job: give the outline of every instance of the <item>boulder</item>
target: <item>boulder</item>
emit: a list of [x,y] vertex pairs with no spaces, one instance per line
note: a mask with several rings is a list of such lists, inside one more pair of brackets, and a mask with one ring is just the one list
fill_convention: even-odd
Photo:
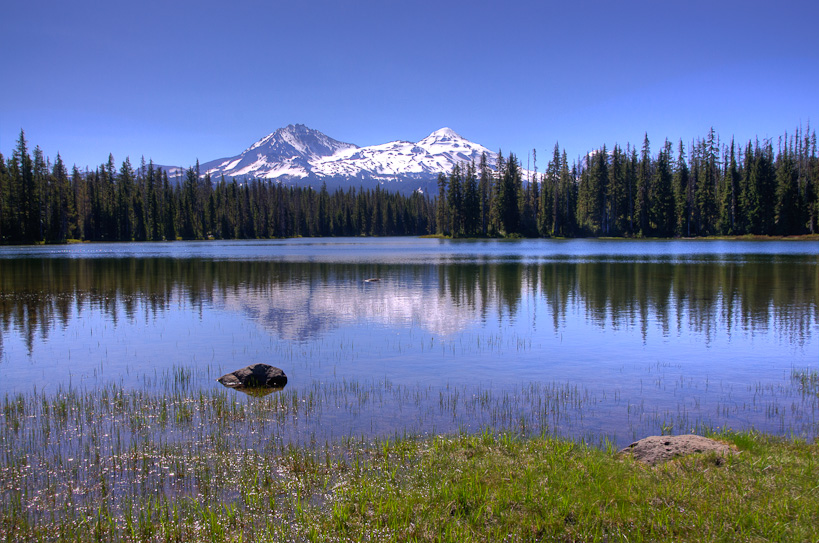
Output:
[[283,389],[287,382],[287,378],[284,372],[279,368],[265,364],[257,363],[224,375],[217,379],[218,382],[227,387],[256,395],[263,395],[270,392]]
[[635,442],[623,449],[620,453],[629,454],[635,459],[650,465],[655,465],[682,456],[695,453],[715,452],[722,457],[737,453],[736,449],[728,444],[697,435],[678,435],[676,436],[650,436]]

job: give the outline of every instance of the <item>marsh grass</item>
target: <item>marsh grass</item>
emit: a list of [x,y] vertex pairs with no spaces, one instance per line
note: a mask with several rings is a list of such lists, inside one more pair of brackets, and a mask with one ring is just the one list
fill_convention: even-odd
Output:
[[791,369],[791,380],[798,383],[799,389],[803,396],[812,396],[819,397],[819,370],[807,368],[805,369]]
[[[64,541],[113,540],[134,541],[322,541],[332,540],[503,541],[556,540],[576,541],[723,540],[816,540],[819,510],[815,446],[751,433],[721,433],[744,452],[726,461],[707,456],[680,460],[653,469],[616,456],[616,440],[602,429],[585,425],[613,405],[627,411],[633,433],[659,429],[686,434],[690,424],[707,433],[709,425],[693,420],[683,407],[674,412],[656,412],[644,406],[633,406],[616,394],[595,394],[569,383],[530,383],[515,390],[445,387],[398,386],[387,381],[337,381],[284,390],[262,398],[247,397],[221,387],[200,387],[189,368],[175,368],[145,377],[136,391],[114,383],[87,390],[71,387],[6,396],[0,403],[0,540]],[[759,409],[769,409],[775,419],[780,408],[770,408],[780,391],[758,385]],[[794,372],[793,385],[815,389],[815,374]],[[806,409],[814,413],[816,396],[806,395]]]

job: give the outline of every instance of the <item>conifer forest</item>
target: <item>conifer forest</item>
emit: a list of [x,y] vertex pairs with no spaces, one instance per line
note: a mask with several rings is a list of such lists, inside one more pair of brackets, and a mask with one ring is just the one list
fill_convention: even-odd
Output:
[[169,179],[168,172],[143,159],[135,166],[127,157],[118,167],[112,155],[95,169],[68,168],[59,153],[52,162],[37,146],[31,152],[23,130],[9,159],[0,154],[0,244],[59,243],[74,240],[99,241],[149,241],[187,239],[240,239],[331,236],[441,235],[455,237],[683,237],[761,235],[789,236],[819,233],[819,164],[815,131],[799,129],[776,139],[741,143],[721,141],[713,129],[706,136],[688,143],[663,141],[654,153],[647,135],[641,145],[603,147],[571,162],[557,143],[544,169],[538,173],[536,150],[532,152],[530,169],[524,170],[516,155],[497,153],[497,167],[490,167],[485,154],[479,163],[464,163],[438,175],[438,194],[392,192],[381,187],[334,189],[292,186],[268,180],[214,179],[200,174],[198,165],[187,169],[181,179]]

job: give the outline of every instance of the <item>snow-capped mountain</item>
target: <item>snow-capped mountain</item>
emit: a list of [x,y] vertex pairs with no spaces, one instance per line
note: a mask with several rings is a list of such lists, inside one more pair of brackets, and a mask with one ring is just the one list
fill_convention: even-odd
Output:
[[496,158],[494,153],[482,146],[467,140],[448,128],[439,129],[418,142],[396,141],[384,144],[362,147],[338,141],[303,125],[290,125],[279,129],[255,143],[237,156],[211,161],[200,166],[201,175],[208,173],[213,177],[266,179],[290,182],[333,182],[339,184],[371,180],[398,186],[407,181],[418,187],[434,183],[439,173],[449,173],[454,165],[473,161],[477,164],[485,152],[490,166],[494,167]]
[[454,165],[472,161],[479,162],[482,153],[486,153],[489,160],[494,160],[492,152],[481,145],[470,142],[448,128],[442,128],[416,143],[400,141],[354,149],[348,149],[321,159],[315,163],[313,172],[320,177],[352,177],[388,180],[398,177],[435,178],[440,173],[449,173]]
[[338,152],[358,148],[354,145],[335,140],[316,130],[297,124],[281,128],[258,141],[237,156],[208,162],[199,167],[202,174],[209,173],[213,176],[260,178],[273,179],[285,176],[301,178],[309,176],[312,171],[312,164],[322,158],[332,156]]

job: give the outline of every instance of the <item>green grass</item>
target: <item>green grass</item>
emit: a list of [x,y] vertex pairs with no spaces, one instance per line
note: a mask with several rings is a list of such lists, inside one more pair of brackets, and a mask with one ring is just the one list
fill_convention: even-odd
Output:
[[311,395],[285,393],[251,401],[230,391],[200,391],[189,388],[190,374],[180,369],[167,374],[157,392],[129,391],[114,385],[87,391],[65,390],[49,395],[36,392],[5,397],[0,414],[0,541],[728,541],[816,541],[819,537],[819,451],[816,445],[752,433],[722,433],[714,437],[731,442],[742,452],[724,460],[712,455],[696,455],[651,468],[619,455],[611,443],[594,446],[554,437],[485,432],[459,435],[366,440],[347,437],[320,444],[307,438],[297,447],[281,437],[281,431],[317,409]]
[[352,540],[364,540],[376,530],[395,541],[816,541],[819,536],[819,488],[816,446],[786,441],[753,434],[726,434],[719,437],[736,443],[744,452],[726,461],[712,455],[696,455],[651,468],[607,450],[555,439],[523,439],[485,434],[477,436],[439,437],[426,441],[396,444],[375,457],[364,470],[350,472],[331,495],[331,512],[317,511],[313,520],[324,533],[334,532]]

